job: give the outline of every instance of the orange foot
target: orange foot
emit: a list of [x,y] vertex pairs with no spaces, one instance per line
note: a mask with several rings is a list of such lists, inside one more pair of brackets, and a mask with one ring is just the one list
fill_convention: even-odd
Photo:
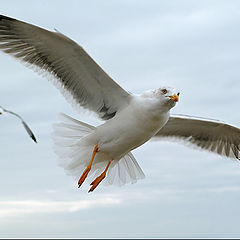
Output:
[[92,185],[92,186],[88,192],[92,192],[99,184],[105,177],[105,175],[107,174],[103,173],[95,179],[90,185]]
[[92,155],[91,161],[90,162],[86,169],[85,169],[78,182],[78,188],[80,188],[80,187],[85,180],[87,176],[91,169],[93,161],[95,156],[98,151],[98,146],[97,144],[94,148]]
[[80,178],[78,182],[78,188],[80,188],[80,187],[85,180],[87,176],[91,169],[92,168],[88,166],[83,173]]
[[111,161],[109,161],[106,168],[103,173],[94,180],[90,185],[92,185],[89,191],[87,192],[92,192],[99,184],[105,177],[106,175],[106,173],[110,165]]

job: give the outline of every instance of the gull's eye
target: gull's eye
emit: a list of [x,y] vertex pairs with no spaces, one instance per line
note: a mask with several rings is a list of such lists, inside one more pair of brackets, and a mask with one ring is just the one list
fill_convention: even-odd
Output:
[[168,92],[166,89],[162,89],[161,91],[164,95],[165,94]]

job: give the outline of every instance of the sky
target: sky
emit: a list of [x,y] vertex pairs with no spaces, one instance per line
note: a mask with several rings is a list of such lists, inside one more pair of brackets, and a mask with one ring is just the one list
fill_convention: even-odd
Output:
[[[7,114],[0,116],[0,236],[5,237],[118,238],[229,237],[240,237],[239,223],[240,219],[240,163],[208,152],[192,149],[174,142],[148,142],[132,152],[146,175],[146,179],[121,187],[100,185],[92,194],[87,193],[89,186],[84,184],[79,190],[74,179],[66,175],[57,164],[57,157],[52,149],[53,143],[51,139],[52,124],[57,121],[58,112],[63,112],[75,118],[96,126],[103,123],[91,115],[75,111],[54,86],[45,79],[7,55],[0,53],[0,105],[21,115],[28,123],[38,139],[37,145],[29,138],[18,120]],[[83,1],[45,1],[12,0],[1,2],[1,14],[16,18],[50,30],[55,28],[80,44],[106,72],[126,90],[136,93],[166,85],[176,87],[181,93],[178,104],[170,112],[218,119],[240,128],[239,94],[240,34],[240,2],[231,0],[215,0],[201,1],[181,0],[155,1],[151,0]]]

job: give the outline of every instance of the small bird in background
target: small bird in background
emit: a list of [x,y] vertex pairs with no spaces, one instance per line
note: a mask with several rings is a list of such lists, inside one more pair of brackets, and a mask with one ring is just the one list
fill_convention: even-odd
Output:
[[0,107],[0,115],[4,114],[2,113],[7,113],[15,116],[20,119],[24,127],[28,134],[32,139],[36,144],[37,142],[36,138],[35,136],[30,128],[27,124],[22,118],[21,116],[16,113],[6,109],[1,106]]

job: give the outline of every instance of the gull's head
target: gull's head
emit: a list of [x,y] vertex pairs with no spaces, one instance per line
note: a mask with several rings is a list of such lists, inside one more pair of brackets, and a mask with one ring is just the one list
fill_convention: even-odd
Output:
[[154,97],[158,99],[161,103],[161,105],[164,105],[170,108],[174,107],[179,100],[179,97],[180,93],[177,89],[170,87],[162,87],[153,91]]
[[149,90],[140,95],[145,102],[145,104],[150,103],[147,105],[151,107],[150,108],[162,111],[168,111],[175,106],[179,99],[180,92],[175,88],[170,87],[166,87],[164,86],[165,87],[161,87],[155,90]]

